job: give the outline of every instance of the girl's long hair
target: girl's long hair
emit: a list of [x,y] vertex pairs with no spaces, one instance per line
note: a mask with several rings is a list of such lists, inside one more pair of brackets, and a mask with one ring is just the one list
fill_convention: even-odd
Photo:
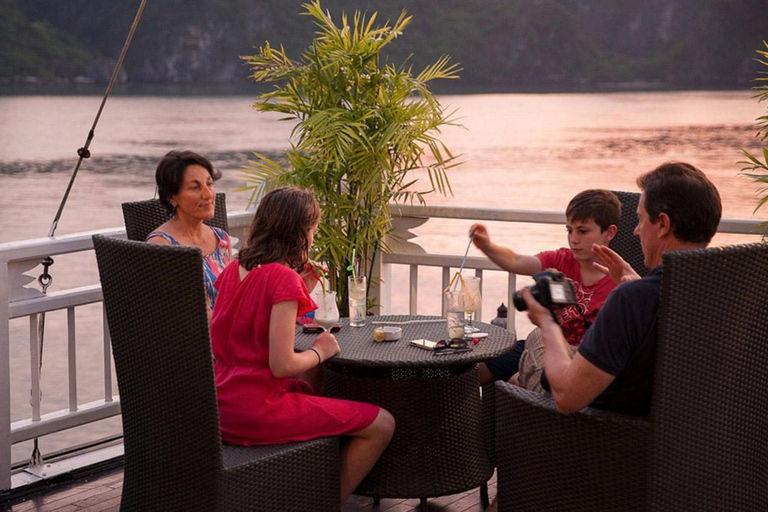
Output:
[[296,270],[301,271],[308,261],[309,253],[308,233],[313,226],[318,223],[320,216],[319,204],[310,190],[288,185],[274,189],[263,197],[257,209],[245,246],[239,253],[238,258],[241,265],[248,270],[263,264],[283,261]]

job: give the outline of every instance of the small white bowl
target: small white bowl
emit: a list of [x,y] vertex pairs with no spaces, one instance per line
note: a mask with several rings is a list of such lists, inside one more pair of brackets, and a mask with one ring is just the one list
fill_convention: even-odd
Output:
[[385,341],[396,341],[401,339],[402,333],[402,328],[394,326],[385,326],[381,328],[385,333]]

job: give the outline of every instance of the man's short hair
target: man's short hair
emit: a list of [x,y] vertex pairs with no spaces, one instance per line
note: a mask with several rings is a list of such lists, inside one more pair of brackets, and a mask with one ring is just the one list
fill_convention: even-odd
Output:
[[569,203],[566,210],[566,218],[570,221],[579,221],[584,222],[592,220],[598,225],[602,233],[612,225],[618,226],[621,218],[621,204],[617,196],[610,191],[601,189],[591,189],[580,192]]
[[670,219],[673,233],[678,240],[690,243],[709,243],[716,231],[722,214],[722,207],[719,193],[716,188],[703,172],[692,165],[681,162],[668,162],[651,171],[640,176],[637,180],[637,184],[644,193],[644,207],[652,223],[656,222],[661,213],[666,213]]

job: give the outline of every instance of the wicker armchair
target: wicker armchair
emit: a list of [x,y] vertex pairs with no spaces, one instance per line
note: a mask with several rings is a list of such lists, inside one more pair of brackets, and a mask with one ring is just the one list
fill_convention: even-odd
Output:
[[649,270],[645,267],[642,249],[638,238],[634,236],[634,230],[637,224],[637,210],[640,194],[636,192],[612,191],[619,199],[622,207],[621,216],[616,237],[611,242],[609,246],[627,261],[640,276],[646,275]]
[[768,365],[768,315],[764,314],[768,296],[768,244],[758,244],[665,253],[651,413],[648,418],[628,417],[587,408],[577,414],[563,415],[556,411],[549,395],[535,395],[507,384],[496,383],[498,489],[499,511],[552,510],[586,511],[591,510],[700,510],[768,510],[768,428],[768,379],[765,372]]
[[[168,220],[168,213],[158,199],[150,199],[148,200],[122,203],[122,208],[127,237],[129,240],[144,241],[149,233]],[[228,224],[226,202],[226,195],[222,193],[216,193],[215,214],[211,220],[204,221],[207,225],[228,231]]]
[[275,511],[339,510],[340,488],[338,439],[330,438],[273,446],[248,447],[222,446],[205,303],[201,255],[199,249],[158,245],[93,236],[121,398],[125,453],[125,468],[121,510],[132,511],[246,510]]

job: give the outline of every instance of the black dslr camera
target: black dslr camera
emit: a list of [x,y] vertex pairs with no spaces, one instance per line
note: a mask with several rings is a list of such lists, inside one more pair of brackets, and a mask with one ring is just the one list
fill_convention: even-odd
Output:
[[[535,284],[526,288],[539,303],[550,310],[560,307],[577,304],[575,293],[572,280],[567,278],[560,272],[554,269],[548,269],[534,275],[533,277]],[[527,306],[520,290],[515,293],[513,297],[513,304],[518,311],[527,311]]]

